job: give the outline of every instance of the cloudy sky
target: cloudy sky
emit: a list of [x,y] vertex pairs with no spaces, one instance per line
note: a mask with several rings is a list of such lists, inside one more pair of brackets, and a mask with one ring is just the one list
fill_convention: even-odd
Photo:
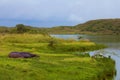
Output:
[[20,23],[24,24],[29,25],[40,27],[50,27],[64,25],[74,25],[85,22],[89,20],[97,19],[110,18],[120,18],[120,0],[0,0],[0,25],[9,26],[15,26],[16,24],[20,24]]

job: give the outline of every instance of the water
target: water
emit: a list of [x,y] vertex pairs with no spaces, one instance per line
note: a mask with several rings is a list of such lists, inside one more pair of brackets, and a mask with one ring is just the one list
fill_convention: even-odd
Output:
[[111,35],[101,35],[103,36],[99,35],[94,36],[92,35],[50,35],[54,37],[67,39],[70,38],[78,40],[78,37],[80,37],[84,39],[88,39],[95,42],[99,44],[104,44],[108,46],[108,48],[96,51],[94,51],[90,52],[90,55],[92,55],[97,52],[99,52],[105,55],[105,56],[109,56],[110,55],[112,59],[114,59],[116,63],[116,67],[117,73],[114,79],[115,80],[120,80],[120,67],[119,69],[120,65],[120,34],[119,36],[115,35],[117,36],[113,35],[115,36]]

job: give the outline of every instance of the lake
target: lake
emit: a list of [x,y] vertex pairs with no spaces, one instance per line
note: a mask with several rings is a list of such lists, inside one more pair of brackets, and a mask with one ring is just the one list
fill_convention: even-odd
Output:
[[116,69],[117,73],[114,79],[112,80],[120,80],[120,67],[119,69],[120,65],[120,35],[81,35],[77,34],[75,35],[51,35],[51,36],[59,38],[70,39],[74,39],[78,40],[79,36],[81,39],[89,39],[89,40],[97,43],[98,44],[104,44],[108,46],[108,48],[100,50],[90,52],[90,55],[92,55],[96,53],[97,51],[97,53],[101,53],[106,56],[109,56],[107,55],[111,56],[111,58],[115,60],[116,64]]

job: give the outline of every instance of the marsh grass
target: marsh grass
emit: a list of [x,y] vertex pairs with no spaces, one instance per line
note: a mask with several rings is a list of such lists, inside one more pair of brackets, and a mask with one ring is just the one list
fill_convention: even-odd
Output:
[[[94,59],[94,60],[89,57],[87,57],[81,58],[75,55],[69,54],[46,54],[42,53],[41,55],[39,54],[41,56],[40,58],[22,59],[13,59],[7,58],[5,55],[4,57],[0,57],[0,79],[3,80],[67,80],[65,79],[74,80],[100,80],[104,78],[108,79],[107,78],[108,73],[109,71],[109,75],[112,75],[111,71],[113,71],[114,65],[113,67],[114,61],[110,60],[111,59],[106,59],[106,61],[99,59]],[[105,66],[110,66],[110,68],[109,68]]]
[[[82,53],[85,51],[100,49],[106,47],[103,45],[98,45],[92,42],[88,41],[81,41],[69,40],[59,39],[53,38],[49,36],[46,36],[38,34],[8,34],[4,35],[0,35],[0,45],[1,43],[0,50],[0,80],[101,80],[105,79],[105,80],[109,79],[106,77],[110,77],[111,79],[109,80],[112,80],[112,77],[114,72],[114,68],[115,62],[112,60],[107,58],[103,59],[96,59],[90,58],[89,54],[88,53],[84,54]],[[8,54],[13,51],[24,51],[33,53],[38,55],[41,57],[27,59],[17,58],[19,59],[8,58]],[[50,42],[50,41],[54,41],[56,43],[52,46],[49,46]],[[109,68],[106,66],[110,66]]]

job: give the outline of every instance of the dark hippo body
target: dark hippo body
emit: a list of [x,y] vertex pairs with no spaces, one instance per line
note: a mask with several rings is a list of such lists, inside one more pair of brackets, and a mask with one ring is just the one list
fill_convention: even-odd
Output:
[[35,57],[39,57],[37,55],[29,53],[30,52],[11,52],[8,56],[11,58],[28,58]]

